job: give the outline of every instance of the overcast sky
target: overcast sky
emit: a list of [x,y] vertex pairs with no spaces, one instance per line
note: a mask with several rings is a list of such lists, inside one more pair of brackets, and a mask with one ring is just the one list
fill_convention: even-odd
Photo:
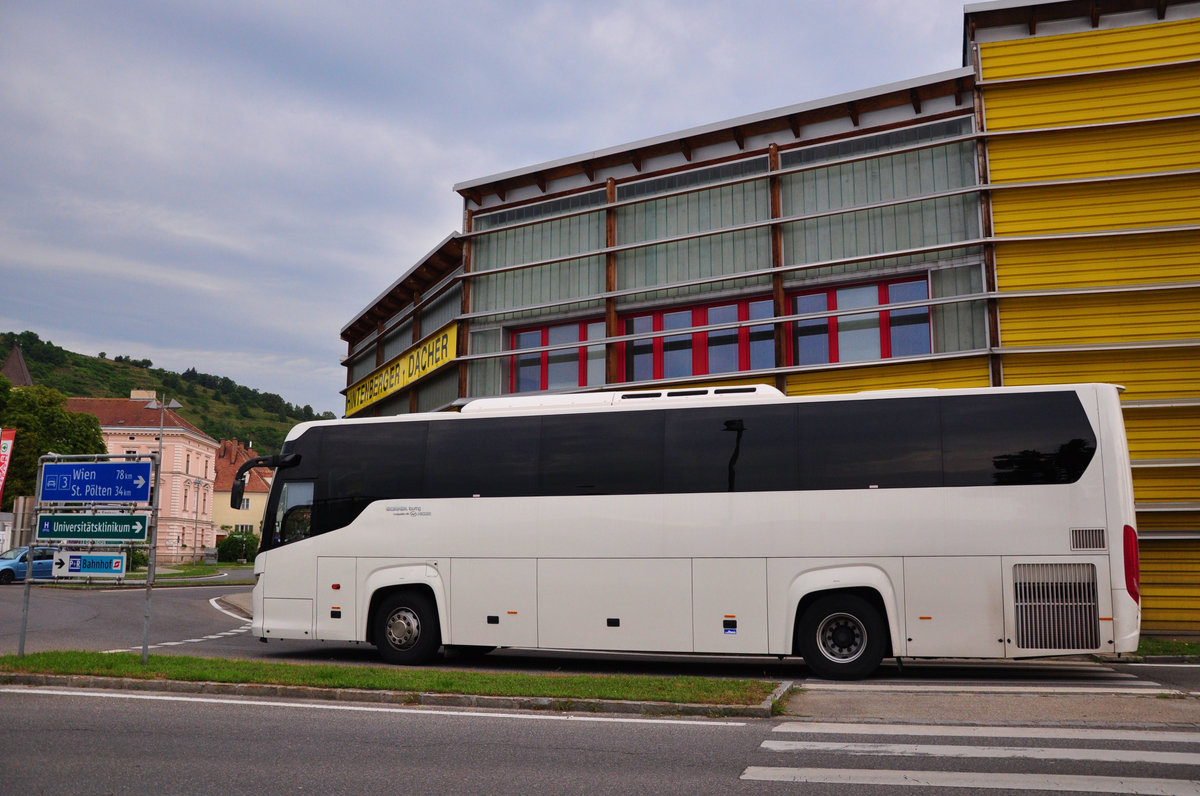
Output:
[[322,411],[344,412],[341,327],[461,223],[462,205],[455,183],[736,117],[960,67],[963,4],[949,0],[687,0],[303,2],[299,0],[120,1],[3,0],[0,4],[0,331],[30,331],[81,354],[129,355],[178,372],[193,367]]

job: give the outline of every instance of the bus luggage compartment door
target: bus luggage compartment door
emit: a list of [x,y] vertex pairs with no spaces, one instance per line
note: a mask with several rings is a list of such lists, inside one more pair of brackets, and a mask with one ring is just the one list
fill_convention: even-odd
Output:
[[362,634],[358,632],[356,616],[356,598],[357,560],[352,557],[319,557],[317,561],[317,583],[316,638],[322,640],[354,641],[362,639]]
[[690,559],[541,559],[538,563],[538,606],[539,646],[548,648],[692,652],[692,565]]

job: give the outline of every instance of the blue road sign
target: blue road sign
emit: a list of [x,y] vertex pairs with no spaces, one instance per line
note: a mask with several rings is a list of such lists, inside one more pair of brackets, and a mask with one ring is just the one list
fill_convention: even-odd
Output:
[[126,557],[124,553],[112,554],[95,554],[61,550],[55,552],[53,573],[55,577],[100,577],[123,578],[126,571]]
[[43,470],[40,499],[45,502],[145,502],[149,500],[151,473],[151,462],[91,462],[93,463],[45,464]]

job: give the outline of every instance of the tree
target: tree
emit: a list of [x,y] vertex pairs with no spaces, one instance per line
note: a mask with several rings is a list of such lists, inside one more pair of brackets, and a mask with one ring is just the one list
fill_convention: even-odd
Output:
[[[9,389],[7,404],[0,408],[0,427],[16,429],[16,436],[5,487],[3,505],[0,510],[9,511],[16,496],[36,494],[37,465],[39,457],[50,452],[61,454],[102,454],[107,452],[97,418],[93,415],[69,412],[66,408],[66,396],[56,390],[40,386],[15,388]],[[0,385],[0,393],[4,392],[4,385]]]

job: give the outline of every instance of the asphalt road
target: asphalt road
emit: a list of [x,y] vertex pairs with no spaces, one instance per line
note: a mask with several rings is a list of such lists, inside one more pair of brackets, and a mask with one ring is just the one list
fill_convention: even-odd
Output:
[[[876,677],[855,684],[812,680],[802,662],[759,658],[609,655],[503,650],[481,658],[441,664],[470,669],[746,676],[795,681],[804,689],[790,700],[787,716],[778,720],[654,719],[649,717],[413,708],[357,703],[256,699],[0,685],[0,762],[5,792],[106,793],[409,792],[471,794],[767,794],[1018,793],[1030,791],[1077,793],[1200,793],[1200,667],[1099,663],[1086,660],[887,663]],[[221,611],[219,598],[247,591],[245,585],[156,588],[151,601],[151,645],[154,653],[378,666],[374,650],[363,645],[286,642],[263,644],[249,635],[246,619]],[[141,649],[145,590],[69,590],[37,586],[31,592],[27,649]],[[0,588],[0,653],[16,652],[23,587]]]
[[1134,728],[1041,724],[916,724],[903,721],[862,723],[803,720],[680,720],[488,711],[428,710],[391,706],[0,687],[0,741],[6,792],[81,794],[149,793],[410,792],[429,794],[839,794],[1020,792],[1200,794],[1200,733],[1194,729]]

